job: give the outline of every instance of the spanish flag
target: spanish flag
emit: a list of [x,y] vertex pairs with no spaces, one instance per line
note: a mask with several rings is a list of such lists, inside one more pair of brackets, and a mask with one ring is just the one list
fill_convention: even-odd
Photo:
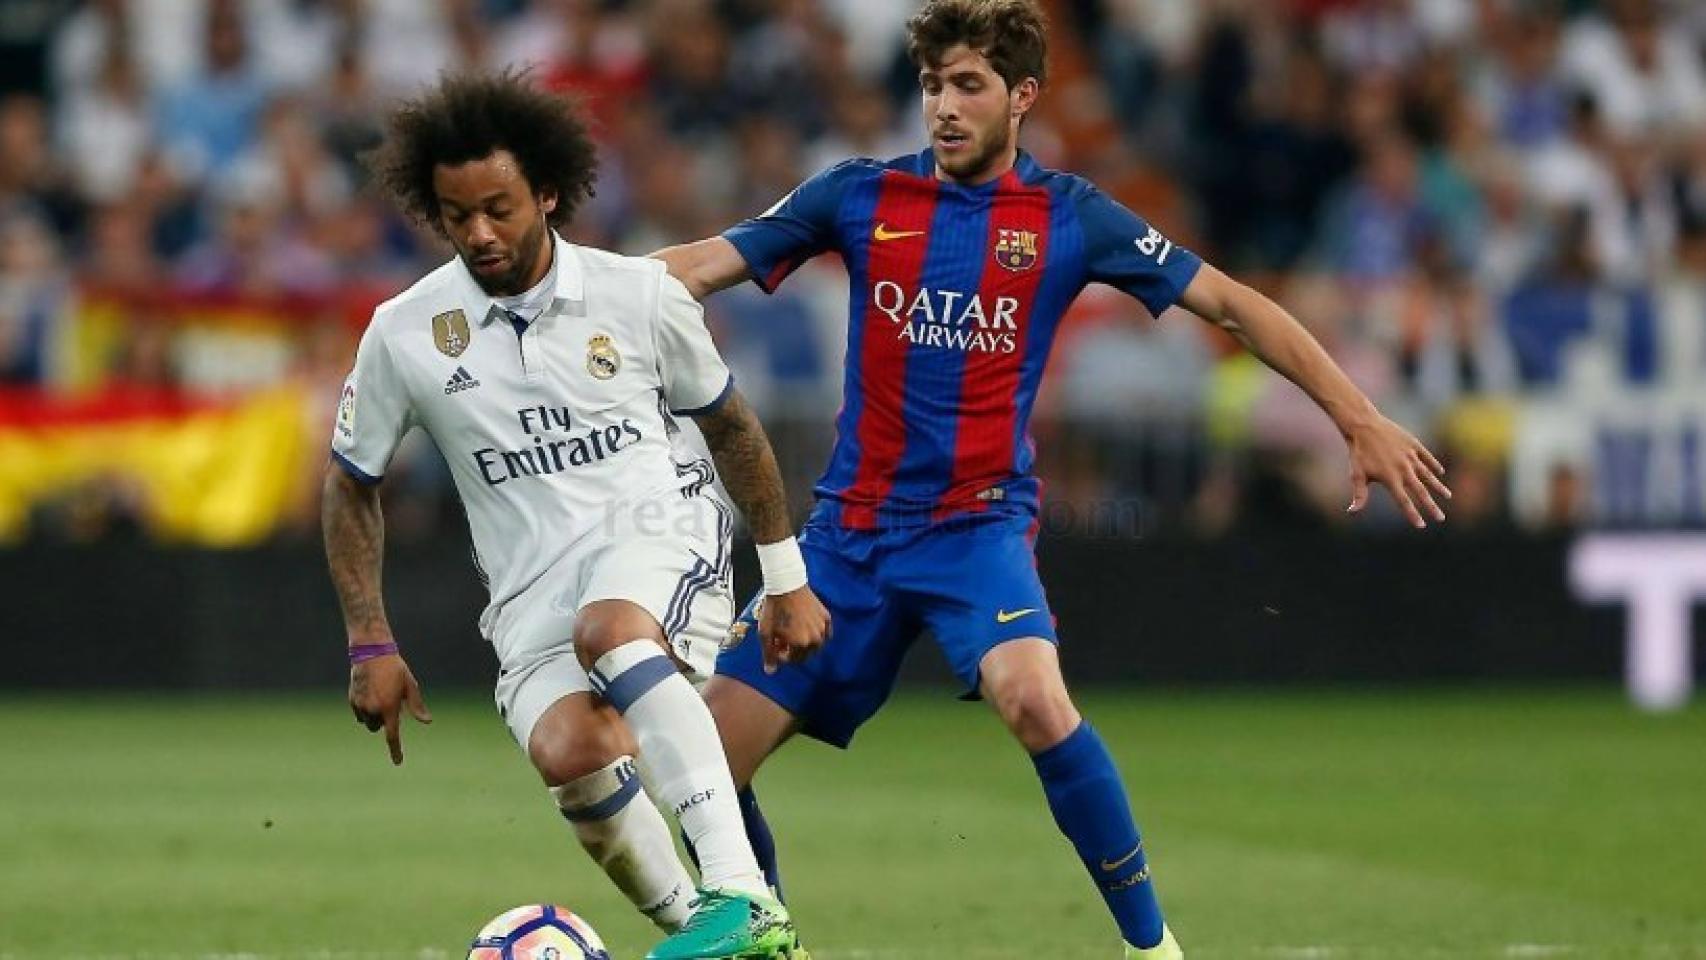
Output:
[[190,400],[172,391],[116,387],[91,395],[67,397],[33,389],[0,391],[0,543],[26,537],[32,506],[72,488],[111,477],[138,492],[147,529],[162,540],[218,547],[242,546],[262,540],[275,530],[301,489],[312,446],[305,420],[308,408],[299,388],[279,387],[218,401]]

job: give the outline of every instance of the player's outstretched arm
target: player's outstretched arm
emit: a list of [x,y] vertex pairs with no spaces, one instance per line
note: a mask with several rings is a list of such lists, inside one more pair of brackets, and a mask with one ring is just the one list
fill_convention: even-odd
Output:
[[1350,446],[1353,496],[1348,510],[1358,514],[1367,505],[1369,481],[1384,484],[1413,527],[1426,527],[1425,514],[1440,523],[1446,516],[1438,501],[1451,498],[1441,463],[1417,438],[1381,414],[1335,363],[1312,335],[1291,315],[1267,297],[1205,263],[1184,292],[1179,304],[1231,333],[1255,356],[1302,388],[1331,418]]
[[748,264],[731,242],[720,235],[695,242],[669,247],[648,255],[664,261],[670,274],[683,283],[694,299],[702,301],[706,296],[748,280]]
[[782,478],[772,449],[760,422],[739,391],[731,388],[727,397],[715,410],[695,417],[711,451],[723,484],[745,517],[757,544],[765,581],[766,597],[759,623],[767,669],[773,669],[777,662],[799,662],[814,653],[826,640],[830,626],[830,615],[807,584],[804,562],[793,538]]
[[417,682],[398,651],[384,611],[381,587],[384,521],[377,486],[359,483],[334,462],[327,466],[322,489],[322,529],[329,569],[343,611],[351,663],[348,699],[356,720],[370,731],[384,730],[392,762],[402,764],[400,713],[405,704],[420,723],[432,721]]

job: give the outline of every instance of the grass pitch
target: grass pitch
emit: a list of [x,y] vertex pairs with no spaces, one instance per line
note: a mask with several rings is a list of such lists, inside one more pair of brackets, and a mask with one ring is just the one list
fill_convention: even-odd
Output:
[[[1706,709],[1653,718],[1631,712],[1615,693],[1191,694],[1104,691],[1083,702],[1121,761],[1150,850],[1165,907],[1191,958],[1706,958]],[[510,905],[549,900],[570,905],[599,927],[619,960],[639,958],[655,938],[583,856],[485,700],[428,693],[437,723],[405,729],[406,765],[392,769],[381,741],[355,726],[336,691],[308,697],[225,700],[12,699],[0,703],[0,958],[454,960],[480,923]],[[1118,958],[1115,934],[1089,882],[1053,826],[1027,762],[984,709],[940,695],[907,694],[890,705],[847,755],[800,741],[767,769],[759,788],[779,837],[789,898],[818,960]]]

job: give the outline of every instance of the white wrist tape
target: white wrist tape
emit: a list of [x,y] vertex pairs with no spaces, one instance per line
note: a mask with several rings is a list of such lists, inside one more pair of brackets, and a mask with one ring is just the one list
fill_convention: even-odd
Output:
[[795,538],[789,537],[784,540],[768,544],[760,544],[756,547],[764,581],[764,590],[767,595],[778,595],[792,592],[807,584],[807,572],[804,560]]

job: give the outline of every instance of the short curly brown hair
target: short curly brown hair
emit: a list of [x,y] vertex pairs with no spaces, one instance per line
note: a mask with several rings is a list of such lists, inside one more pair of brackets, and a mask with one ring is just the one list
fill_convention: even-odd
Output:
[[527,73],[507,70],[500,73],[465,73],[446,75],[435,88],[396,107],[387,118],[384,142],[365,157],[369,169],[407,215],[443,234],[438,199],[433,186],[434,168],[440,164],[457,165],[485,158],[501,148],[513,154],[536,197],[555,192],[558,203],[547,219],[554,228],[567,225],[582,200],[593,195],[597,169],[597,150],[574,100],[534,86]]
[[1031,76],[1041,85],[1047,80],[1047,19],[1036,0],[931,0],[906,23],[907,54],[918,68],[939,66],[946,51],[961,43],[985,56],[1010,89]]

